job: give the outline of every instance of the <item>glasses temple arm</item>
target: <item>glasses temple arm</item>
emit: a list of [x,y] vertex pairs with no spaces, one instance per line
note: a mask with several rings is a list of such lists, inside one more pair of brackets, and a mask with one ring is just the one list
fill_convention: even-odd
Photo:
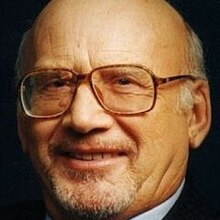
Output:
[[173,76],[164,78],[162,77],[155,77],[154,80],[155,84],[158,86],[162,84],[164,84],[175,80],[186,79],[194,80],[199,77],[197,77],[190,75],[180,75],[176,76]]

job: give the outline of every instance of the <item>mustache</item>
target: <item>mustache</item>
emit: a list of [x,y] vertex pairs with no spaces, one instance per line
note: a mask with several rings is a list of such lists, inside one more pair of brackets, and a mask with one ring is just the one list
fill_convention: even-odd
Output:
[[104,151],[110,152],[119,151],[127,153],[136,153],[137,149],[136,144],[134,141],[128,139],[122,138],[124,139],[112,139],[108,140],[103,138],[91,136],[86,136],[88,137],[73,138],[66,140],[56,140],[52,141],[49,145],[49,151],[52,152],[58,152],[62,151],[66,152],[71,151],[85,151],[85,152],[89,151],[93,151],[106,152]]

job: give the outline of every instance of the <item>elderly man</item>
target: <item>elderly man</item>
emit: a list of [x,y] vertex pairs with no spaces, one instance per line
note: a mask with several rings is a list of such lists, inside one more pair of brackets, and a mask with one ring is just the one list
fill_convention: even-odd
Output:
[[61,220],[85,219],[93,220],[110,219],[114,220],[131,219],[157,220],[162,219],[217,219],[216,215],[212,212],[196,197],[192,194],[187,180],[185,181],[189,151],[198,147],[204,139],[210,127],[210,106],[209,89],[203,66],[202,50],[198,38],[180,16],[165,0],[52,0],[40,14],[32,27],[25,35],[21,45],[17,65],[19,83],[18,130],[24,152],[30,157],[42,183],[44,203],[24,204],[4,211],[4,219],[44,219]]

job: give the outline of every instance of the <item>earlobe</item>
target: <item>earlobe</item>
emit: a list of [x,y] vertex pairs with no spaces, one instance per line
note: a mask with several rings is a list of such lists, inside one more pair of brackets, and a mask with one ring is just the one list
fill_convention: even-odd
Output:
[[194,103],[191,114],[190,114],[188,123],[189,123],[188,131],[189,133],[189,143],[191,148],[193,149],[198,148],[206,136],[210,128],[211,120],[211,107],[210,100],[209,87],[207,82],[203,80],[196,80],[194,84],[194,92],[193,90],[194,98]]

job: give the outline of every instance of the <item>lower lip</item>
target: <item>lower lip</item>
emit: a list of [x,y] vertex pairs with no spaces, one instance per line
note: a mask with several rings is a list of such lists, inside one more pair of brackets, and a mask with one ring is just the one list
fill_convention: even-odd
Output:
[[112,166],[116,166],[122,163],[124,164],[129,159],[125,156],[121,156],[115,157],[99,160],[92,160],[90,161],[77,159],[69,157],[63,156],[62,155],[59,159],[60,162],[66,167],[70,169],[79,170],[85,171],[85,170],[89,171],[90,170],[101,169],[106,168]]

